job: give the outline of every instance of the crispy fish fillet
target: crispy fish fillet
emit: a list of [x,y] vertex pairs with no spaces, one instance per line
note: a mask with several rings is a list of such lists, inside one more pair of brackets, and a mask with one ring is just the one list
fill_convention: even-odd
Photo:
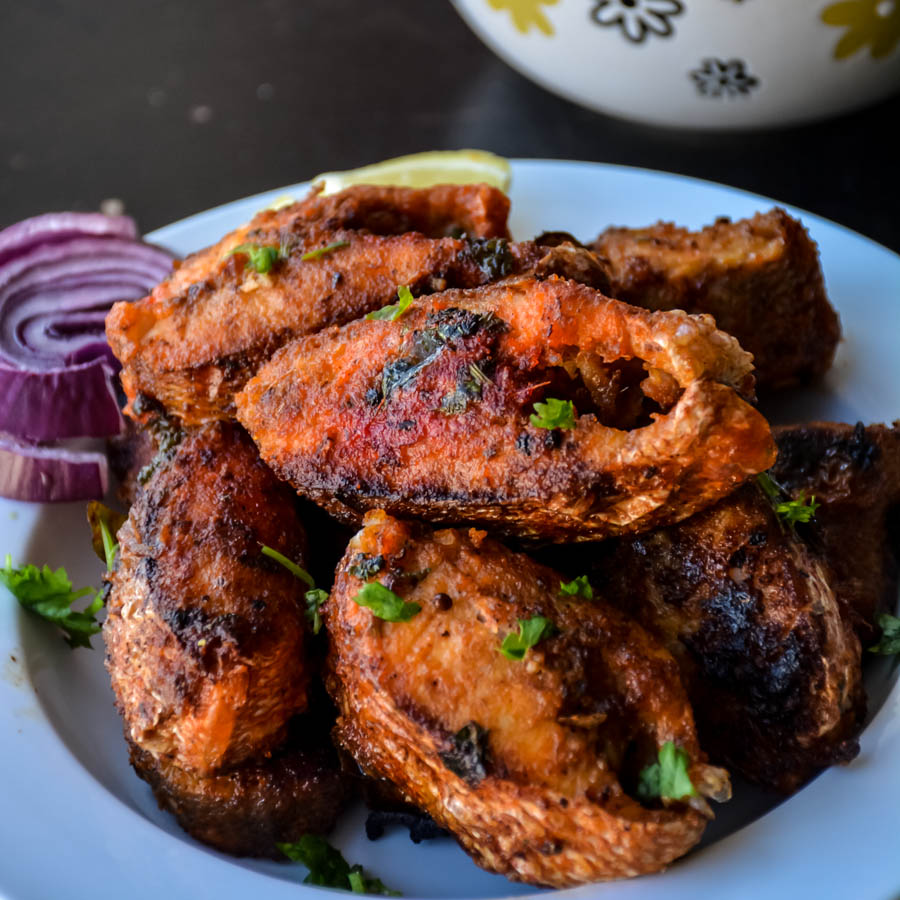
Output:
[[[295,337],[356,318],[395,300],[398,286],[407,285],[415,295],[449,286],[472,287],[533,266],[547,251],[535,245],[509,245],[506,224],[509,202],[503,193],[486,185],[443,186],[425,189],[360,186],[323,198],[314,193],[303,201],[277,211],[266,210],[210,248],[193,255],[142,301],[115,304],[107,317],[107,339],[123,367],[121,382],[131,403],[141,393],[160,401],[169,413],[189,424],[230,416],[233,395],[272,352]],[[249,244],[270,248],[280,256],[263,275],[254,270],[248,254],[235,249]],[[309,253],[331,247],[322,255],[304,259]],[[451,232],[465,232],[466,238],[444,236]]]
[[[299,340],[278,352],[237,397],[238,417],[251,433],[267,463],[298,490],[338,516],[358,522],[362,512],[375,507],[440,523],[483,523],[505,533],[559,540],[589,540],[677,521],[710,504],[774,460],[774,445],[767,423],[738,393],[752,390],[749,357],[731,337],[715,330],[711,319],[674,312],[651,313],[608,298],[587,287],[556,278],[540,281],[523,277],[472,291],[449,291],[417,301],[398,321],[358,321]],[[537,427],[529,420],[536,400],[571,398],[578,416],[566,429]]]
[[308,723],[304,714],[292,723],[293,735],[270,756],[257,762],[247,762],[224,774],[201,777],[153,756],[128,740],[130,760],[138,775],[150,785],[161,808],[174,815],[180,826],[195,838],[224,852],[240,856],[257,856],[284,859],[276,843],[297,841],[307,833],[324,834],[331,830],[349,795],[348,781],[341,771],[324,722]]
[[[560,576],[474,531],[429,531],[372,511],[341,563],[332,595],[323,608],[331,641],[327,684],[341,711],[334,736],[368,773],[392,780],[406,797],[451,831],[480,866],[519,881],[560,887],[657,871],[692,847],[701,836],[709,810],[702,795],[728,798],[728,775],[705,764],[674,659],[641,628],[607,606],[559,596]],[[669,740],[687,752],[690,777],[700,794],[686,802],[640,804],[635,798],[638,776]],[[385,622],[353,599],[372,578],[422,609],[406,622]],[[546,616],[558,630],[515,660],[499,652],[505,636],[517,631],[517,621]]]
[[677,309],[713,315],[719,328],[733,335],[754,358],[759,389],[779,389],[823,374],[831,366],[840,334],[839,320],[826,295],[817,249],[803,225],[779,208],[733,223],[724,218],[696,232],[666,222],[645,228],[609,228],[594,241],[591,248],[608,262],[611,296],[651,309]]
[[119,533],[120,559],[113,575],[104,632],[108,669],[128,739],[153,758],[201,777],[222,773],[246,761],[262,758],[285,738],[288,720],[305,707],[310,668],[304,650],[303,584],[275,562],[260,555],[262,543],[302,563],[306,539],[290,493],[261,462],[249,438],[235,425],[215,424],[186,434],[168,465],[159,469],[141,491]]
[[843,614],[824,559],[779,521],[770,502],[755,484],[747,484],[730,496],[676,526],[591,547],[576,547],[566,567],[590,572],[595,591],[624,610],[655,635],[679,662],[704,746],[711,758],[755,781],[784,792],[793,791],[822,767],[852,759],[858,751],[857,739],[865,711],[859,642]]
[[880,613],[896,611],[900,563],[900,422],[893,426],[827,423],[812,423],[775,429],[779,455],[771,474],[793,495],[814,496],[821,505],[814,516],[823,551],[832,573],[830,582],[849,614],[865,647],[872,645],[877,637],[876,619]]

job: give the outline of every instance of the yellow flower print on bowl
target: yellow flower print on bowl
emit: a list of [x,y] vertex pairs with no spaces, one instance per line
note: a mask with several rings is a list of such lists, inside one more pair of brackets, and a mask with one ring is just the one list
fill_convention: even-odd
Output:
[[497,10],[509,10],[514,27],[523,34],[527,33],[532,27],[536,27],[547,36],[554,35],[554,28],[540,7],[555,5],[560,0],[488,0],[488,5]]
[[846,27],[846,31],[834,47],[834,55],[838,60],[851,56],[868,45],[872,58],[881,58],[891,54],[900,40],[900,0],[842,0],[826,7],[821,14],[822,21],[831,26]]

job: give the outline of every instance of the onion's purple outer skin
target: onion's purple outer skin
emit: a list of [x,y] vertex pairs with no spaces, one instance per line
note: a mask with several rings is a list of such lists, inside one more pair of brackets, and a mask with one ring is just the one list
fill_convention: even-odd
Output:
[[6,260],[19,255],[39,244],[53,243],[75,237],[91,235],[113,237],[134,240],[139,236],[134,220],[127,216],[107,216],[100,213],[52,212],[20,221],[0,231],[0,265]]
[[0,359],[0,431],[32,441],[42,442],[75,437],[100,437],[120,433],[122,420],[112,385],[113,370],[104,356],[85,363],[48,370],[32,371],[10,368]]
[[16,440],[7,435],[0,434],[0,496],[27,502],[52,502],[75,501],[103,498],[108,486],[108,466],[104,454],[90,451],[71,451],[60,448],[32,446]]

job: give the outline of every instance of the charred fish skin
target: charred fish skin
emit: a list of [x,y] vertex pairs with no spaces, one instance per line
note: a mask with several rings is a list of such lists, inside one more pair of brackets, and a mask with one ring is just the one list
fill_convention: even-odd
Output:
[[779,454],[771,475],[792,494],[813,497],[818,504],[813,525],[831,572],[831,581],[865,648],[875,643],[880,633],[877,622],[879,614],[896,612],[900,553],[900,423],[872,425],[816,422],[774,428]]
[[590,246],[604,261],[612,296],[651,309],[676,309],[713,315],[719,328],[735,336],[754,357],[757,381],[761,392],[780,390],[821,376],[832,364],[841,332],[838,317],[827,297],[816,246],[801,223],[779,208],[734,223],[725,218],[696,232],[666,222],[643,228],[608,228]]
[[[452,832],[478,865],[516,880],[556,887],[658,871],[698,842],[709,810],[700,794],[728,794],[727,776],[705,764],[674,659],[642,629],[612,609],[560,596],[558,574],[502,547],[475,529],[433,531],[372,511],[340,564],[334,589],[323,609],[331,642],[325,681],[340,710],[334,737],[368,774],[394,782],[403,796]],[[639,773],[667,740],[682,748],[690,760],[690,776],[700,792],[690,802],[643,805],[633,798]],[[356,601],[360,591],[376,582],[420,610],[402,621],[386,621]],[[544,637],[519,659],[503,654],[504,640],[526,621],[542,615],[548,623]]]
[[[437,524],[477,523],[507,534],[550,540],[594,540],[680,520],[718,499],[751,475],[772,465],[774,446],[767,422],[740,395],[752,395],[751,359],[732,338],[716,330],[712,319],[675,312],[651,313],[605,297],[589,287],[552,276],[544,281],[524,276],[470,291],[449,291],[416,300],[398,321],[358,321],[296,341],[279,351],[236,398],[239,419],[251,433],[268,465],[301,492],[345,520],[358,523],[366,509],[384,508],[393,514],[425,518]],[[538,402],[551,399],[572,403],[570,422],[537,422]]]
[[788,794],[825,766],[851,760],[858,752],[857,738],[865,715],[860,646],[831,582],[831,574],[823,558],[781,521],[760,489],[752,482],[708,509],[675,526],[603,544],[571,549],[564,566],[590,573],[596,593],[614,603],[652,632],[679,662],[703,743],[711,759],[763,785]]
[[[115,304],[107,318],[107,339],[123,367],[121,381],[131,403],[140,392],[159,401],[168,413],[190,425],[231,416],[232,396],[263,361],[291,338],[353,319],[393,302],[401,284],[420,294],[449,286],[474,286],[532,265],[547,253],[544,247],[510,245],[506,225],[509,202],[502,192],[484,185],[447,185],[424,189],[357,187],[324,198],[315,194],[282,210],[267,210],[211,247],[190,256],[146,298],[137,302]],[[256,261],[251,252],[266,254]]]
[[104,634],[107,668],[128,739],[153,758],[202,778],[224,773],[245,762],[260,759],[283,741],[289,720],[306,706],[310,667],[306,658],[303,595],[306,585],[260,552],[264,544],[303,564],[305,540],[292,495],[261,462],[248,436],[236,425],[216,424],[186,433],[169,463],[155,472],[140,492],[119,534],[119,561],[112,576]]
[[287,740],[263,759],[245,762],[223,774],[200,776],[151,755],[126,738],[132,765],[139,777],[149,784],[160,808],[174,816],[181,827],[194,838],[222,852],[238,856],[261,857],[284,860],[277,843],[298,841],[305,834],[328,834],[352,795],[352,782],[342,771],[329,737],[333,716],[323,716],[321,707],[291,720]]

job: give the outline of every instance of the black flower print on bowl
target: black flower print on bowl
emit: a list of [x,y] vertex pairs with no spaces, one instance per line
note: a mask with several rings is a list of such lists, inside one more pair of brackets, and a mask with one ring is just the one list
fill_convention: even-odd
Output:
[[599,0],[592,10],[591,17],[596,24],[606,27],[618,27],[625,38],[636,44],[642,43],[649,34],[661,37],[669,37],[675,34],[671,19],[684,13],[684,6],[681,0]]
[[734,97],[748,94],[759,85],[759,79],[747,72],[745,62],[737,59],[725,60],[713,58],[703,59],[700,67],[689,72],[689,76],[695,83],[699,94],[709,97]]

